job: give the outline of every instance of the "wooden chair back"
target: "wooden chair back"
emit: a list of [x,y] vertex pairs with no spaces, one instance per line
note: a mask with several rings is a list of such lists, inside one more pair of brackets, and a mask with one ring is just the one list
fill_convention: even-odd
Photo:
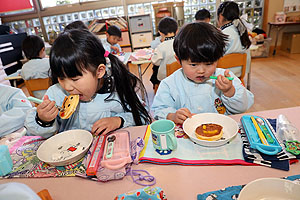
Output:
[[176,61],[170,64],[167,64],[166,67],[166,75],[169,76],[170,75],[180,68],[181,68],[181,65]]
[[[170,64],[166,64],[166,76],[168,76],[175,72],[177,69],[181,68],[181,65],[176,61]],[[156,84],[154,87],[154,93],[155,95],[159,86],[159,84]]]
[[23,81],[25,82],[25,85],[30,95],[34,97],[33,91],[46,90],[50,87],[51,83],[51,82],[50,78],[42,78],[38,79],[34,79],[28,80]]
[[247,58],[247,54],[245,53],[231,53],[233,54],[228,54],[223,56],[223,57],[219,59],[217,66],[217,68],[222,68],[226,69],[228,68],[242,66],[241,76],[239,77],[243,84],[244,84],[244,78],[246,70]]

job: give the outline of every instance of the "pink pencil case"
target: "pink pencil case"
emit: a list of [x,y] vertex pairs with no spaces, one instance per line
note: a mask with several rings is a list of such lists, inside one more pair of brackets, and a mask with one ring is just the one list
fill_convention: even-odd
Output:
[[130,139],[129,132],[127,131],[121,130],[123,131],[117,131],[107,135],[102,159],[100,165],[103,167],[113,170],[119,169],[126,165],[128,163],[132,162],[131,156],[130,153]]

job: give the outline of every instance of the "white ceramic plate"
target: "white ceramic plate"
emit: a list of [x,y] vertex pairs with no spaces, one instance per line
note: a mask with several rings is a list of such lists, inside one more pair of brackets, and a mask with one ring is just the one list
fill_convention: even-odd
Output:
[[239,195],[238,200],[295,200],[300,198],[300,185],[299,185],[288,180],[277,178],[261,178],[263,179],[258,179],[251,182],[246,185],[241,191]]
[[[183,129],[186,134],[190,137],[190,139],[200,145],[205,146],[212,147],[221,146],[227,143],[235,137],[238,132],[238,125],[236,121],[229,117],[221,114],[213,113],[201,113],[203,114],[198,114],[193,116],[184,121],[183,125]],[[206,124],[204,123],[213,123],[221,125],[223,128],[223,137],[217,141],[213,141],[201,140],[196,137],[195,132],[196,128],[202,124]]]
[[71,130],[63,132],[51,137],[41,144],[37,151],[37,157],[42,161],[55,166],[64,166],[75,162],[82,158],[85,154],[89,148],[93,140],[92,134],[89,131],[77,129],[75,130]]

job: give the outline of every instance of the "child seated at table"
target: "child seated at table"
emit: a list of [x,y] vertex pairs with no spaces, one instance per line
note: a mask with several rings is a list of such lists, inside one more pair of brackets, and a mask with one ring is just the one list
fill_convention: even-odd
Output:
[[150,79],[154,87],[154,88],[159,84],[162,79],[166,78],[166,64],[170,64],[176,61],[173,46],[174,39],[178,28],[178,25],[175,19],[170,17],[163,17],[165,18],[161,19],[158,25],[158,31],[161,37],[161,41],[163,41],[162,43],[157,46],[151,59],[152,64],[154,65],[153,68],[153,73]]
[[[151,122],[151,118],[137,95],[137,89],[145,90],[142,82],[136,76],[129,72],[121,61],[114,55],[105,50],[100,41],[94,34],[86,30],[72,29],[61,33],[54,43],[51,50],[50,55],[51,76],[53,84],[47,91],[42,103],[38,105],[36,109],[32,109],[26,116],[25,126],[30,134],[42,136],[46,138],[51,136],[58,132],[74,129],[82,129],[87,130],[96,135],[101,133],[105,134],[116,129],[130,126],[147,124]],[[55,105],[62,105],[65,97],[70,95],[75,95],[79,97],[79,102],[75,111],[68,119],[62,119],[58,114],[59,110]]]
[[[22,44],[22,49],[26,57],[29,61],[27,62],[22,66],[21,73],[22,78],[25,80],[44,78],[48,78],[49,76],[49,68],[50,70],[49,58],[46,58],[45,47],[44,41],[43,41],[41,37],[34,35],[30,35],[25,38]],[[44,95],[46,91],[47,90],[42,90],[38,91],[33,91],[34,96],[41,99]]]
[[25,95],[21,89],[9,86],[2,84],[0,84],[0,128],[0,137],[7,135],[23,127],[27,111],[31,109],[32,108],[31,104],[27,99]]
[[[174,50],[178,61],[182,67],[161,82],[153,102],[152,108],[155,119],[170,119],[176,123],[181,124],[188,118],[194,114],[207,112],[225,114],[235,114],[244,112],[251,107],[254,101],[254,97],[252,93],[244,87],[239,79],[233,73],[228,70],[216,68],[218,61],[224,54],[227,36],[223,34],[220,30],[209,24],[204,22],[196,22],[184,26],[179,32],[174,41]],[[210,78],[210,76],[217,76],[216,80]],[[231,81],[227,77],[235,78]]]
[[203,8],[203,9],[198,10],[195,15],[195,20],[198,22],[204,22],[209,23],[210,21],[211,16],[209,11],[207,9]]
[[101,39],[102,44],[105,49],[111,53],[116,54],[122,51],[120,45],[117,43],[121,40],[122,34],[120,28],[114,25],[113,26],[109,26],[106,33],[106,38]]

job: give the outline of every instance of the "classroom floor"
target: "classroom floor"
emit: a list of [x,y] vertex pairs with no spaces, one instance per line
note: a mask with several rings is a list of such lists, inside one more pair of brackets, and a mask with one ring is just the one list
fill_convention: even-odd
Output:
[[[251,112],[291,107],[300,106],[300,54],[289,54],[282,51],[277,51],[277,55],[273,56],[272,55],[267,58],[253,58],[251,64],[251,80],[250,89],[255,97],[255,104],[246,112]],[[152,72],[152,66],[150,65],[143,76],[143,80],[147,93],[148,105],[151,105],[153,101],[154,93],[150,79]],[[129,64],[129,68],[131,72],[138,76],[138,70],[136,65]],[[28,97],[28,92],[25,86],[21,87]],[[143,72],[149,64],[142,65]]]

